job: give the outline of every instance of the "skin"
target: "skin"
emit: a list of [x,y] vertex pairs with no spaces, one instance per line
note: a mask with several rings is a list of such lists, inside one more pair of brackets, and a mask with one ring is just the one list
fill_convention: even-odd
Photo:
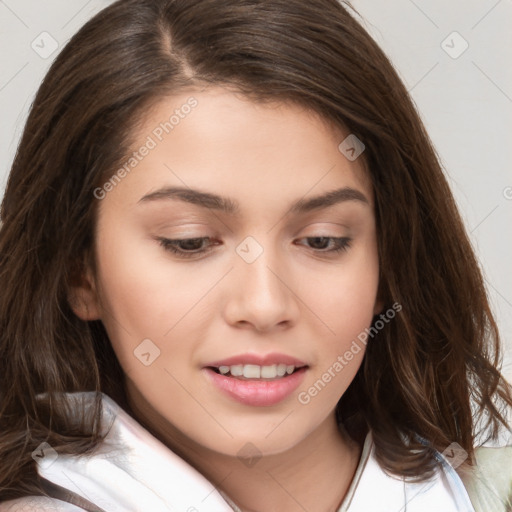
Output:
[[[355,375],[364,356],[364,348],[305,406],[297,396],[314,384],[382,310],[377,297],[379,267],[372,188],[360,157],[351,163],[337,148],[347,134],[297,104],[257,104],[228,89],[213,88],[191,91],[161,100],[148,114],[134,135],[134,149],[141,147],[155,128],[193,95],[199,103],[149,154],[100,201],[96,234],[96,276],[90,270],[76,289],[75,311],[83,320],[101,319],[125,373],[128,398],[136,418],[158,438],[202,472],[245,511],[334,511],[345,495],[358,463],[360,450],[335,423],[335,406]],[[209,362],[244,353],[266,354],[274,351],[296,357],[309,365],[303,384],[278,405],[263,407],[243,405],[224,395],[205,378],[203,367]],[[174,199],[140,201],[143,196],[166,186],[181,186],[228,197],[239,202],[239,217]],[[290,203],[348,186],[361,192],[368,201],[345,201],[300,215],[288,212]],[[157,237],[176,239],[207,237],[217,241],[206,254],[182,259],[162,247]],[[133,354],[143,339],[149,339],[160,349],[160,356],[146,367]],[[263,253],[249,265],[235,249],[249,235],[263,248]],[[334,241],[315,245],[315,237],[350,237],[350,247],[338,253],[328,252]],[[250,467],[236,455],[249,441],[263,458]]]

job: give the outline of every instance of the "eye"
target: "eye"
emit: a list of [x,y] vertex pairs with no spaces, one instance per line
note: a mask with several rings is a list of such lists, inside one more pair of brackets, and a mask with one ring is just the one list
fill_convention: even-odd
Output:
[[[199,256],[211,251],[213,246],[221,244],[217,241],[212,241],[211,237],[201,237],[182,239],[171,239],[159,237],[156,239],[164,249],[182,258],[191,258],[195,256]],[[328,237],[321,236],[317,237],[306,237],[300,240],[308,241],[308,245],[313,251],[321,253],[336,254],[349,249],[352,239],[345,237]]]
[[183,239],[170,239],[159,237],[157,239],[162,247],[166,250],[180,257],[188,258],[200,255],[210,251],[213,245],[218,245],[218,242],[209,244],[206,243],[212,239],[209,237],[202,237]]
[[344,237],[328,237],[320,236],[318,237],[306,237],[300,240],[308,240],[308,244],[314,251],[322,253],[339,253],[348,250],[352,241],[350,238]]

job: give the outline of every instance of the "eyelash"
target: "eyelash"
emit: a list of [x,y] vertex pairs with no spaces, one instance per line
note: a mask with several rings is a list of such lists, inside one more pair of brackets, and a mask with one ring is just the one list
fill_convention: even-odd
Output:
[[[185,242],[210,240],[210,237],[201,237],[182,239],[170,239],[159,237],[157,239],[164,250],[171,252],[181,258],[191,258],[208,252],[212,250],[213,245],[219,245],[218,243],[193,251],[186,251],[178,248],[178,244]],[[348,250],[351,245],[352,239],[345,237],[329,237],[320,236],[316,237],[303,237],[303,239],[308,240],[320,239],[321,240],[333,240],[335,244],[335,247],[328,250],[312,249],[314,251],[321,253],[331,254],[335,255]]]

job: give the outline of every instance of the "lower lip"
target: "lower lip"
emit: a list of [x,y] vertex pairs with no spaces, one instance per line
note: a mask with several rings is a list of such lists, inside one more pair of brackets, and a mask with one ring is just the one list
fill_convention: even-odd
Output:
[[302,382],[306,373],[307,367],[303,367],[290,375],[274,380],[243,380],[219,374],[209,368],[204,368],[203,370],[214,385],[233,399],[246,405],[255,406],[271,406],[277,404],[285,399],[293,393]]

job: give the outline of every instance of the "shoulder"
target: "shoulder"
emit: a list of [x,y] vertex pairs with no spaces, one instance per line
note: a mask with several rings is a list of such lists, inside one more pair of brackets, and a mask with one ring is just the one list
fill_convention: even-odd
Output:
[[71,504],[56,499],[39,496],[28,496],[0,503],[0,512],[83,512],[83,509]]
[[[474,512],[462,482],[453,469],[439,453],[441,463],[435,470],[428,480],[418,481],[388,472],[382,466],[376,456],[376,452],[371,433],[369,433],[365,442],[359,465],[348,493],[338,512],[384,512],[404,510],[411,512],[429,512],[435,510],[441,510],[445,512]],[[492,512],[491,509],[484,512]]]
[[459,468],[459,474],[465,486],[477,512],[485,512],[490,510],[503,512],[512,510],[512,445],[503,447],[480,447],[475,450],[475,466]]

